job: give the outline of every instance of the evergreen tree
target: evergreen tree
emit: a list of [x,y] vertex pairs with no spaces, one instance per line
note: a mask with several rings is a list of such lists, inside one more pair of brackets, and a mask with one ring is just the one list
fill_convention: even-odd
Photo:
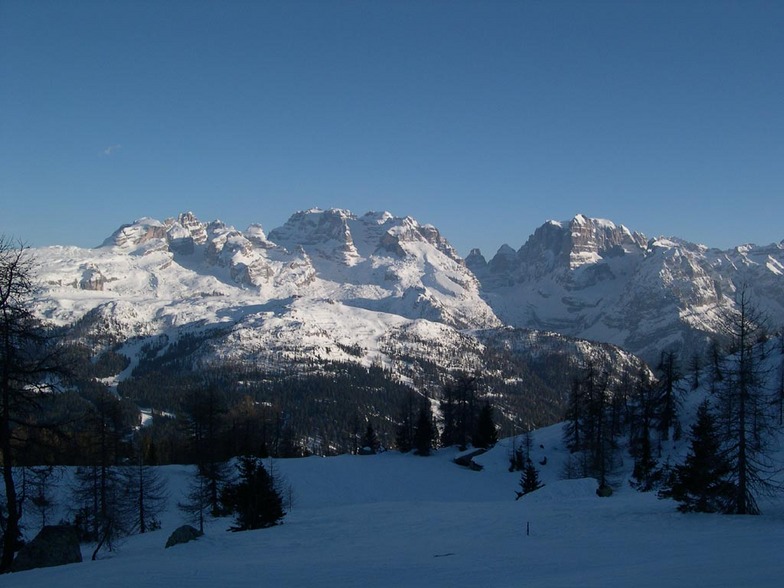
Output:
[[516,499],[518,499],[525,495],[530,493],[544,486],[544,484],[540,482],[538,472],[531,459],[528,459],[519,483],[521,490],[516,492],[517,496]]
[[433,445],[433,440],[436,434],[436,430],[433,423],[432,413],[428,403],[423,402],[420,408],[414,433],[414,447],[417,455],[424,456],[430,455]]
[[638,453],[635,459],[631,482],[631,486],[642,492],[649,492],[655,488],[660,479],[661,474],[657,468],[657,463],[652,454],[649,429],[647,425],[643,425],[637,444],[637,449]]
[[462,448],[466,447],[475,431],[478,415],[476,397],[477,384],[476,377],[461,372],[452,384],[448,384],[444,387],[441,408],[444,424],[441,440],[443,446],[456,445]]
[[723,374],[724,370],[722,349],[720,344],[717,340],[713,339],[710,344],[708,352],[709,361],[708,368],[708,374],[710,385],[710,392],[714,394],[718,393],[719,388],[723,379]]
[[475,431],[472,437],[472,443],[474,447],[483,448],[487,448],[496,444],[497,440],[497,432],[493,417],[492,407],[487,401],[482,408],[478,417]]
[[366,429],[365,433],[361,441],[361,452],[364,454],[376,454],[380,448],[380,444],[372,424],[368,423]]
[[691,377],[691,389],[695,390],[700,387],[702,370],[702,358],[700,354],[695,352],[691,357],[688,367]]
[[214,516],[219,516],[222,512],[220,501],[220,493],[228,477],[228,467],[219,450],[219,438],[223,425],[221,417],[225,414],[226,410],[224,399],[220,393],[215,382],[206,382],[203,386],[193,390],[188,402],[186,423],[188,428],[194,460],[198,467],[198,475],[205,479],[210,499],[211,511]]
[[443,421],[443,427],[441,435],[441,446],[451,446],[457,444],[458,440],[456,406],[456,395],[454,388],[451,384],[446,384],[443,390],[443,397],[440,403],[440,409]]
[[582,427],[584,418],[585,406],[585,398],[583,382],[579,377],[574,377],[572,381],[569,395],[567,403],[563,433],[563,440],[568,449],[573,453],[584,449],[584,440]]
[[675,467],[670,480],[660,493],[661,497],[671,497],[680,503],[678,509],[683,512],[691,511],[702,512],[732,512],[737,490],[729,480],[733,468],[722,451],[720,438],[715,420],[710,411],[709,405],[706,400],[699,407],[696,421],[690,431],[690,450],[684,463]]
[[511,451],[509,455],[509,472],[518,471],[523,471],[525,465],[525,461],[523,453],[523,447],[517,444],[516,438],[513,438]]
[[400,421],[396,430],[396,435],[395,439],[397,448],[401,453],[408,453],[414,446],[414,433],[415,427],[413,410],[414,406],[414,401],[413,394],[409,394],[404,406],[401,412]]
[[613,413],[612,392],[610,388],[610,375],[606,372],[599,373],[594,364],[590,361],[584,370],[582,377],[573,381],[563,433],[565,443],[572,453],[582,453],[572,463],[582,465],[582,477],[595,476],[603,487],[607,482],[607,476],[614,467],[617,447],[616,436],[616,429],[613,425]]
[[230,530],[239,531],[263,528],[275,525],[284,517],[283,502],[275,480],[264,467],[260,459],[252,456],[241,456],[237,462],[238,478],[236,482],[226,485],[222,493],[222,501],[227,509],[235,514],[235,524]]
[[770,455],[770,441],[772,429],[768,413],[770,402],[766,389],[767,372],[765,368],[766,346],[765,318],[752,303],[747,289],[742,287],[737,296],[737,312],[725,316],[727,332],[731,339],[734,354],[726,358],[722,382],[719,393],[722,444],[732,468],[731,477],[736,493],[728,512],[736,514],[759,514],[756,495],[773,491],[775,487],[770,480],[775,471]]
[[677,411],[678,405],[678,391],[676,387],[677,383],[682,376],[680,372],[676,355],[670,351],[666,351],[661,353],[661,359],[658,367],[660,374],[660,390],[658,427],[661,439],[666,440],[670,438],[670,432],[676,425],[678,415]]

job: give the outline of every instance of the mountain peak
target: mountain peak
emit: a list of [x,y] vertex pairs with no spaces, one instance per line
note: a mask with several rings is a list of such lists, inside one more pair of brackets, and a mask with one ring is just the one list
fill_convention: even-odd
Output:
[[158,220],[148,217],[143,217],[136,220],[132,223],[123,225],[119,228],[108,238],[103,242],[102,247],[117,247],[128,250],[134,249],[143,246],[151,241],[161,239],[166,237],[166,226]]

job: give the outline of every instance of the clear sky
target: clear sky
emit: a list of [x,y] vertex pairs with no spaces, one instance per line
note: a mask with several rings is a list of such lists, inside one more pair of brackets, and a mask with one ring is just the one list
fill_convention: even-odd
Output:
[[121,225],[143,216],[163,219],[191,209],[202,220],[220,219],[241,229],[256,221],[269,231],[298,209],[340,207],[354,211],[385,210],[437,226],[463,256],[478,246],[488,258],[505,242],[517,249],[547,219],[565,220],[579,213],[613,220],[649,236],[672,235],[723,248],[747,242],[765,244],[784,240],[784,1],[472,1],[398,0],[392,1],[0,0],[0,232],[36,246],[50,244],[96,245]]

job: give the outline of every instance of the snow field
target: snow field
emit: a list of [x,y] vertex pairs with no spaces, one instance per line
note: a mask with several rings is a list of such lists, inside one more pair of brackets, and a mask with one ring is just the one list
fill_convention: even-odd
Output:
[[69,586],[136,587],[140,586],[417,587],[530,586],[589,587],[619,586],[656,587],[695,585],[717,587],[780,586],[784,566],[780,552],[784,539],[784,505],[781,500],[763,503],[763,516],[741,517],[676,513],[674,503],[632,490],[619,473],[620,486],[611,498],[597,498],[595,480],[559,480],[565,456],[560,441],[559,425],[534,433],[534,461],[548,456],[548,465],[538,466],[545,487],[515,502],[514,495],[521,474],[507,472],[508,439],[475,460],[485,468],[477,472],[453,464],[456,449],[441,450],[427,458],[389,452],[374,456],[346,456],[274,461],[274,468],[293,489],[293,508],[279,527],[239,533],[226,532],[230,519],[211,520],[205,536],[197,541],[164,550],[166,538],[183,520],[175,505],[186,485],[189,466],[162,467],[172,496],[160,531],[129,538],[116,553],[102,555],[102,560],[3,576],[1,584],[8,587]]

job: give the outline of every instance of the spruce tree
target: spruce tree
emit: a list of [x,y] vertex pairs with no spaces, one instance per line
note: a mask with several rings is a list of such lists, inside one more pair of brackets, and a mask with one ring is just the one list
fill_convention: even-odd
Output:
[[691,511],[702,512],[731,512],[737,489],[729,480],[733,468],[724,454],[717,426],[707,400],[699,406],[696,421],[690,431],[690,450],[684,463],[675,467],[669,483],[659,494],[663,497],[671,497],[680,503],[678,510],[685,512]]
[[413,443],[417,455],[424,456],[430,455],[433,445],[433,440],[435,436],[435,429],[429,404],[423,403],[420,408],[414,433]]
[[457,445],[461,448],[465,448],[475,432],[478,415],[476,398],[477,378],[464,373],[460,373],[453,384],[447,384],[443,391],[443,399],[440,404],[444,423],[441,441],[443,446]]
[[767,335],[765,327],[766,319],[751,300],[749,292],[745,287],[738,291],[736,302],[736,312],[725,315],[727,335],[729,335],[734,353],[725,360],[723,378],[718,391],[721,423],[719,430],[723,447],[732,469],[731,480],[737,491],[728,512],[736,514],[760,514],[756,499],[759,494],[772,492],[777,488],[771,480],[776,470],[771,458],[771,442],[772,426],[769,420],[771,400],[767,388]]
[[474,447],[483,448],[487,448],[496,444],[497,440],[497,432],[493,417],[492,408],[489,402],[486,402],[482,408],[479,414],[475,431],[472,437],[472,443]]
[[528,459],[519,483],[521,490],[516,492],[516,499],[518,499],[525,495],[530,493],[544,486],[539,479],[538,472],[531,459]]
[[642,492],[648,492],[654,489],[660,479],[660,473],[657,467],[657,462],[653,457],[649,430],[647,426],[643,426],[637,445],[638,456],[635,459],[631,482],[630,483],[632,487]]
[[400,421],[396,430],[395,440],[397,448],[401,453],[410,452],[414,445],[414,432],[415,428],[414,417],[414,401],[413,394],[409,394],[407,399],[401,411]]
[[249,530],[269,527],[277,524],[285,515],[281,495],[276,485],[276,480],[267,472],[260,459],[253,456],[241,456],[237,462],[238,478],[236,482],[226,485],[222,493],[222,501],[227,509],[235,514],[235,525],[229,529],[235,531]]
[[682,376],[680,372],[676,355],[672,351],[662,352],[658,369],[660,373],[660,385],[659,412],[658,427],[661,439],[666,440],[670,439],[670,431],[676,426],[678,415],[678,394],[677,383]]
[[372,424],[368,423],[366,430],[361,442],[361,452],[365,454],[376,454],[380,448],[380,444]]

